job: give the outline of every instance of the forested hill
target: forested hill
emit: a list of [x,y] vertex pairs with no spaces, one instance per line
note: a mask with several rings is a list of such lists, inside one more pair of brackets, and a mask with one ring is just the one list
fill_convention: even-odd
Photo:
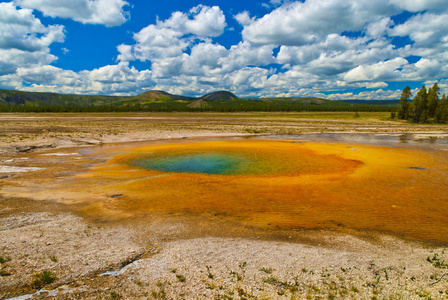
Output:
[[0,112],[96,112],[155,111],[206,111],[227,112],[250,111],[393,111],[397,108],[389,103],[381,105],[370,103],[349,103],[309,97],[305,98],[264,98],[250,99],[240,98],[228,91],[219,91],[196,98],[170,94],[163,91],[149,91],[136,96],[119,97],[112,96],[71,95],[63,94],[28,92],[4,90],[0,90]]
[[47,93],[29,92],[5,90],[0,90],[0,105],[9,105],[13,106],[17,105],[30,106],[96,106],[109,105],[121,99],[120,97],[106,96],[75,95],[60,94],[54,93]]

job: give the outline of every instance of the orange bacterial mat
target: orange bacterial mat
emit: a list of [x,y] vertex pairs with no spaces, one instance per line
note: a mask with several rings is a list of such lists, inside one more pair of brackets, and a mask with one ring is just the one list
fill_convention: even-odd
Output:
[[409,239],[448,243],[448,152],[409,146],[405,148],[386,146],[260,139],[214,141],[192,141],[114,146],[107,146],[92,150],[92,156],[106,155],[109,159],[72,178],[65,186],[53,187],[53,191],[66,191],[65,198],[68,204],[72,195],[84,195],[82,200],[87,202],[83,213],[109,218],[128,217],[152,213],[165,214],[212,214],[224,216],[248,225],[266,228],[301,229],[319,228],[344,231],[367,230],[396,234]]

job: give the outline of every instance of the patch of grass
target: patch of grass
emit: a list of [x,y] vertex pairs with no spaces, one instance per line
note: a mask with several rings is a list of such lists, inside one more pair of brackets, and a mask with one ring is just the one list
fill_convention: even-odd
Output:
[[216,286],[215,282],[211,282],[213,283],[208,283],[205,288],[210,290],[214,290],[217,286]]
[[154,299],[166,299],[166,295],[165,288],[166,283],[162,282],[163,281],[158,281],[157,283],[157,287],[160,289],[157,291],[152,291],[151,294]]
[[12,274],[4,270],[0,270],[0,277],[6,277],[11,275]]
[[241,281],[243,279],[242,275],[234,271],[232,271],[231,270],[230,275],[232,275],[238,280],[236,281]]
[[139,286],[143,286],[143,282],[137,280],[133,282],[135,283],[135,284]]
[[213,279],[214,277],[215,276],[211,273],[210,269],[213,267],[211,266],[206,266],[207,270],[207,274],[208,278]]
[[432,299],[432,298],[429,292],[425,290],[420,290],[422,291],[417,291],[416,293],[420,298],[431,299]]
[[56,279],[56,274],[50,271],[44,271],[41,273],[36,273],[33,275],[32,282],[32,287],[35,288],[40,288],[45,285],[49,284],[55,281]]
[[271,276],[263,278],[262,281],[266,283],[272,284],[274,285],[278,283],[278,279],[275,276],[271,275]]
[[263,267],[259,269],[261,271],[266,273],[267,274],[273,274],[271,273],[275,270],[274,269],[270,267],[268,268]]
[[448,263],[443,260],[439,258],[439,254],[437,253],[435,253],[432,258],[429,255],[426,260],[434,266],[434,267],[443,269],[447,269],[448,267]]
[[52,262],[58,262],[58,260],[56,256],[51,256],[50,259]]
[[0,264],[3,264],[7,262],[11,261],[11,258],[7,257],[0,256]]
[[179,282],[185,282],[186,280],[186,278],[182,275],[179,274],[177,275],[176,276]]
[[114,291],[111,291],[110,293],[111,299],[121,299],[122,297],[120,294]]

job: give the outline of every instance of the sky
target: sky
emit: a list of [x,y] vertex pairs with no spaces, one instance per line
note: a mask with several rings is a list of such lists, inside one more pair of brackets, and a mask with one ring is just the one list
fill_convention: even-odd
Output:
[[101,95],[136,95],[149,90],[161,90],[178,95],[199,96],[218,90],[231,91],[239,97],[319,97],[336,100],[351,99],[377,100],[382,99],[398,99],[405,86],[410,86],[414,95],[423,84],[430,88],[437,81],[443,93],[448,94],[448,0],[304,0],[300,1],[280,0],[207,0],[197,1],[165,0],[161,1],[133,0],[0,0],[0,88],[12,90]]

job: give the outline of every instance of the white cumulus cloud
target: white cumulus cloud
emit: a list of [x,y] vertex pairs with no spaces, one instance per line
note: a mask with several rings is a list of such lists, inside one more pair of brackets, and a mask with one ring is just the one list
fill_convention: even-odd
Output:
[[56,17],[75,20],[84,24],[101,24],[107,26],[115,26],[120,25],[126,22],[128,18],[128,13],[124,8],[130,4],[126,1],[122,0],[14,0],[14,3],[24,8],[28,8],[41,11],[45,16]]
[[158,26],[172,29],[183,34],[193,34],[206,37],[215,37],[222,34],[226,25],[225,17],[221,9],[217,6],[210,7],[202,5],[200,5],[191,9],[188,14],[177,11],[173,13],[169,19],[163,22],[158,22]]
[[344,75],[344,79],[348,82],[371,81],[377,80],[380,81],[396,80],[400,77],[400,73],[399,69],[408,64],[407,60],[403,58],[397,58],[387,61],[382,61],[375,64],[364,66],[366,65],[361,65],[351,70]]
[[57,59],[54,55],[50,54],[49,46],[54,43],[59,42],[63,42],[65,38],[63,26],[59,25],[44,26],[39,19],[35,17],[30,9],[21,9],[10,3],[0,3],[0,76],[14,73],[20,67],[45,64],[51,63]]
[[143,61],[153,61],[158,59],[180,57],[187,48],[192,45],[195,39],[204,40],[221,35],[227,24],[223,13],[218,6],[211,7],[200,5],[193,8],[187,13],[177,11],[172,14],[170,18],[164,21],[158,20],[156,24],[151,24],[134,34],[135,45],[121,45],[117,48],[119,52],[118,60],[129,61],[137,59]]
[[376,21],[385,16],[393,15],[399,10],[388,4],[388,0],[379,0],[375,1],[367,0],[308,0],[303,3],[299,1],[285,4],[259,19],[249,23],[244,29],[242,33],[244,39],[253,43],[264,44],[289,45],[294,45],[299,46],[317,42],[329,34],[334,33],[340,33],[344,31],[360,31],[370,22]]
[[439,10],[437,11],[443,10],[448,8],[448,2],[445,0],[390,0],[390,3],[394,4],[400,8],[411,12],[418,12],[428,10]]

